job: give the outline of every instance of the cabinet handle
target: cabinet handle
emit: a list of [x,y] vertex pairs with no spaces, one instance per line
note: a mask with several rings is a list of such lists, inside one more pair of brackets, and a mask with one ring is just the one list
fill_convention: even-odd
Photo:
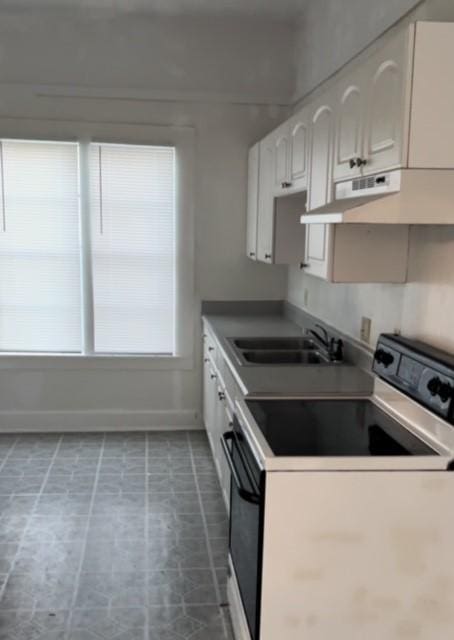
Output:
[[255,255],[255,252],[249,252],[249,256],[251,257],[255,257],[256,253]]
[[287,182],[285,181],[281,183],[281,188],[289,188],[293,185],[292,184],[291,182]]
[[210,347],[212,346],[208,347],[208,351],[210,352],[214,351],[214,347]]
[[351,158],[349,161],[349,165],[352,170],[355,167],[359,167],[363,166],[367,164],[367,159],[366,159],[358,157],[356,158]]
[[210,374],[210,378],[212,379],[216,379],[217,375],[216,377],[216,374],[212,374],[214,373]]
[[272,258],[272,254],[270,253],[265,253],[265,256],[264,254],[265,259],[270,259]]
[[300,264],[300,269],[308,268],[310,265],[310,263],[302,262]]

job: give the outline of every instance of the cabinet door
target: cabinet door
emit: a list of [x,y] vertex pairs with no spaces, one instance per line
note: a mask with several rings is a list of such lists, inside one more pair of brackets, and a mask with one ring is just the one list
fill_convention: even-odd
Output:
[[[225,503],[228,511],[230,506],[230,489],[231,473],[226,459],[223,450],[221,450],[220,459],[220,483]],[[221,427],[220,432],[220,437],[224,433],[231,431],[233,424],[233,419],[227,407],[227,405],[224,401],[222,408],[222,414],[220,424]]]
[[204,422],[213,455],[215,455],[215,439],[214,437],[216,425],[216,405],[217,391],[216,374],[210,362],[210,358],[205,358],[204,365],[203,403],[203,414]]
[[332,226],[328,224],[307,224],[306,229],[305,258],[305,273],[329,280],[331,275],[332,255],[332,239],[334,231]]
[[289,170],[289,176],[290,188],[292,192],[303,191],[307,189],[308,147],[309,120],[310,116],[308,108],[304,108],[290,119],[289,124],[290,147]]
[[274,164],[274,140],[269,136],[260,142],[259,157],[259,182],[258,215],[257,242],[257,259],[265,262],[272,263],[273,259],[274,217],[273,172]]
[[255,144],[249,151],[248,162],[248,186],[247,209],[247,242],[246,251],[249,258],[255,260],[257,259],[257,230],[259,183],[259,144]]
[[412,52],[414,30],[413,26],[398,34],[364,63],[364,71],[368,79],[364,154],[367,164],[364,168],[364,175],[407,165],[408,129],[410,107]]
[[334,164],[333,174],[335,180],[350,179],[361,174],[364,159],[362,158],[363,150],[363,117],[365,108],[363,70],[359,68],[341,80],[338,86],[337,100],[335,105],[336,121]]
[[314,210],[327,204],[332,201],[332,165],[334,126],[334,115],[332,103],[329,99],[319,101],[314,105],[312,114],[311,125],[310,166],[310,174],[308,194],[308,211]]
[[274,150],[273,191],[275,195],[282,195],[288,190],[290,185],[289,180],[289,165],[290,143],[288,122],[287,121],[271,134],[273,140]]

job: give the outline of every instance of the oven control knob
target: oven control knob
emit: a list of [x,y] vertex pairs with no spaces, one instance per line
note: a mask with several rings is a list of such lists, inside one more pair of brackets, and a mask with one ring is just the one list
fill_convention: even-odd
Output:
[[376,352],[374,357],[376,362],[383,365],[386,368],[390,366],[394,361],[394,356],[390,353],[382,349],[378,349]]
[[427,388],[432,396],[439,396],[442,402],[445,402],[454,396],[454,388],[448,383],[444,382],[438,377],[432,377],[427,384]]

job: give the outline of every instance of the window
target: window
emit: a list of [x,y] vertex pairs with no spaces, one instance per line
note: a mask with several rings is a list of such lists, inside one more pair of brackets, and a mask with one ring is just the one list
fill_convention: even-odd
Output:
[[42,351],[79,352],[81,348],[81,305],[79,239],[78,168],[78,146],[74,144],[2,141],[0,148],[2,205],[0,231],[0,349],[4,351]]
[[[2,140],[1,144],[0,279],[0,350],[6,352],[52,352],[173,355],[176,351],[175,324],[175,148],[170,146],[148,146],[93,143],[88,144]],[[83,157],[87,158],[88,180],[81,180]]]
[[91,222],[94,322],[94,348],[96,352],[135,353],[173,353],[175,341],[174,316],[175,275],[174,208],[174,148],[92,144],[90,149],[91,203]]

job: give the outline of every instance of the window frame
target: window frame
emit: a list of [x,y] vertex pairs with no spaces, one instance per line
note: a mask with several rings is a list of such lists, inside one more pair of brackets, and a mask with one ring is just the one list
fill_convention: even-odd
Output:
[[[0,137],[6,139],[75,142],[79,144],[81,251],[82,333],[83,353],[0,353],[0,369],[25,368],[29,370],[60,369],[118,369],[119,365],[123,369],[156,370],[188,370],[194,367],[195,318],[194,277],[194,157],[195,133],[192,127],[114,123],[92,123],[27,121],[21,124],[19,135],[17,122],[0,120]],[[146,146],[171,146],[175,148],[175,325],[175,355],[94,353],[93,287],[91,273],[89,165],[89,144],[101,142],[107,144]]]

